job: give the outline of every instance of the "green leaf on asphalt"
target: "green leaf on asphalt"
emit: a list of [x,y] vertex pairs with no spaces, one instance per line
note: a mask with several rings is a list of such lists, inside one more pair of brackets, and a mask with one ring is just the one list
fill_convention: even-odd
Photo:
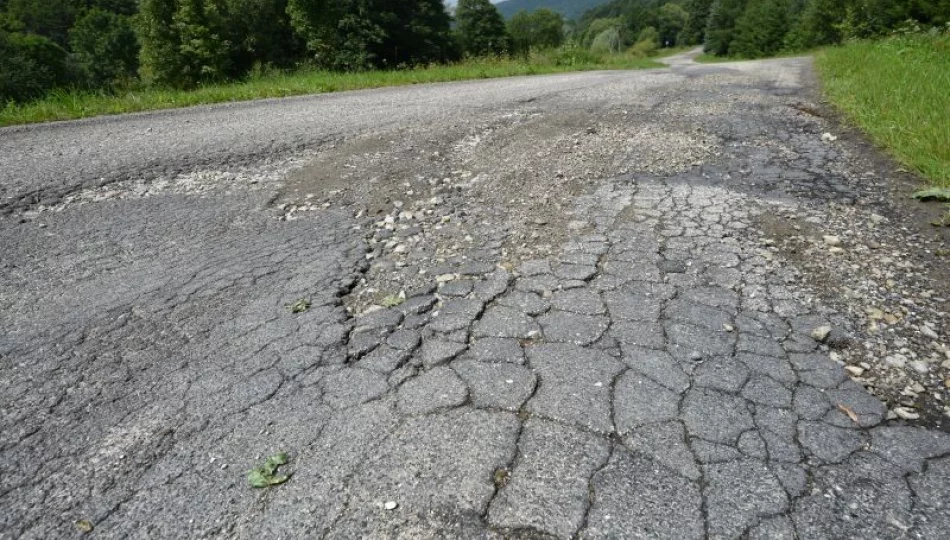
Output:
[[269,457],[265,460],[264,464],[250,471],[246,477],[250,486],[256,488],[264,488],[279,485],[289,480],[292,475],[291,473],[277,474],[278,468],[288,463],[288,456],[284,453],[279,453]]
[[290,306],[289,306],[292,313],[301,313],[307,311],[311,306],[311,302],[306,299],[299,299]]
[[935,187],[928,189],[919,191],[913,194],[913,197],[923,201],[941,201],[950,202],[950,188],[943,188]]

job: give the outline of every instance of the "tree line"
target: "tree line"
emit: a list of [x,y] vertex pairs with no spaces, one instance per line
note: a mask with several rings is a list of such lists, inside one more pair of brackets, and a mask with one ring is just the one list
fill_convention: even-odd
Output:
[[950,0],[614,0],[586,12],[579,21],[575,33],[584,45],[620,50],[630,47],[647,50],[652,48],[702,44],[706,52],[714,55],[753,58],[769,56],[785,51],[796,51],[840,43],[850,39],[872,38],[885,35],[907,24],[944,27],[950,22]]
[[330,70],[392,69],[453,61],[464,57],[524,53],[533,48],[559,46],[564,38],[562,17],[548,10],[517,14],[508,25],[489,0],[460,0],[452,16],[441,0],[0,0],[0,103],[38,98],[55,88],[81,88],[107,91],[144,85],[189,88],[208,82],[238,80],[259,72],[307,67]]
[[330,70],[396,69],[488,55],[527,55],[533,50],[570,45],[571,55],[582,49],[602,54],[628,51],[644,57],[660,47],[701,44],[712,54],[758,58],[787,50],[799,50],[885,34],[909,21],[936,27],[950,22],[950,0],[614,0],[586,12],[575,24],[549,9],[516,13],[507,23],[489,0],[459,0],[453,14],[448,12],[441,0],[0,0],[0,104],[38,98],[59,87],[108,91],[152,85],[187,89],[208,82],[240,80],[256,73],[305,67]]

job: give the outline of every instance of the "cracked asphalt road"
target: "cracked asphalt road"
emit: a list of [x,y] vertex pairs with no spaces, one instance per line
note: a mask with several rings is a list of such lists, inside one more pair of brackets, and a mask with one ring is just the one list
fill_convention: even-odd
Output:
[[[821,142],[829,121],[802,110],[814,99],[807,58],[701,67],[678,57],[669,70],[587,73],[376,90],[0,130],[0,324],[0,507],[0,538],[848,538],[939,538],[950,525],[950,434],[888,418],[887,409],[832,358],[861,332],[855,322],[803,289],[807,278],[762,236],[762,218],[790,212],[815,217],[837,204],[857,208],[873,189],[849,146]],[[291,455],[292,480],[274,489],[252,490],[245,472],[280,450]],[[833,340],[819,344],[810,333],[830,324]],[[310,310],[292,314],[289,305],[308,298]]]

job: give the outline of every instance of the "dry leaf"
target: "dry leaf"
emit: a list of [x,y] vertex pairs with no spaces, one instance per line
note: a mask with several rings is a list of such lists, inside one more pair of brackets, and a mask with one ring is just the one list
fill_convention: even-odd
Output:
[[860,425],[860,420],[857,414],[850,408],[840,403],[837,404],[838,409],[844,413],[856,424]]

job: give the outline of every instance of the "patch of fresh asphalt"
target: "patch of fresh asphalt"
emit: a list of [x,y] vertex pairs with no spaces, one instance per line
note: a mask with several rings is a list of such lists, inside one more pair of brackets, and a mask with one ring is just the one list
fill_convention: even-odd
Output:
[[[876,359],[861,346],[869,329],[813,289],[822,286],[764,232],[769,217],[820,226],[847,211],[863,220],[886,205],[865,173],[860,141],[821,141],[833,123],[802,110],[812,99],[807,58],[701,67],[673,58],[671,70],[577,74],[422,86],[269,101],[0,130],[0,269],[0,403],[0,538],[295,538],[936,538],[949,527],[950,435],[910,424],[913,403],[895,413],[865,390],[879,388],[855,369]],[[253,490],[245,472],[280,450],[290,454],[291,481],[270,490]],[[300,298],[311,303],[302,314],[289,309]]]

